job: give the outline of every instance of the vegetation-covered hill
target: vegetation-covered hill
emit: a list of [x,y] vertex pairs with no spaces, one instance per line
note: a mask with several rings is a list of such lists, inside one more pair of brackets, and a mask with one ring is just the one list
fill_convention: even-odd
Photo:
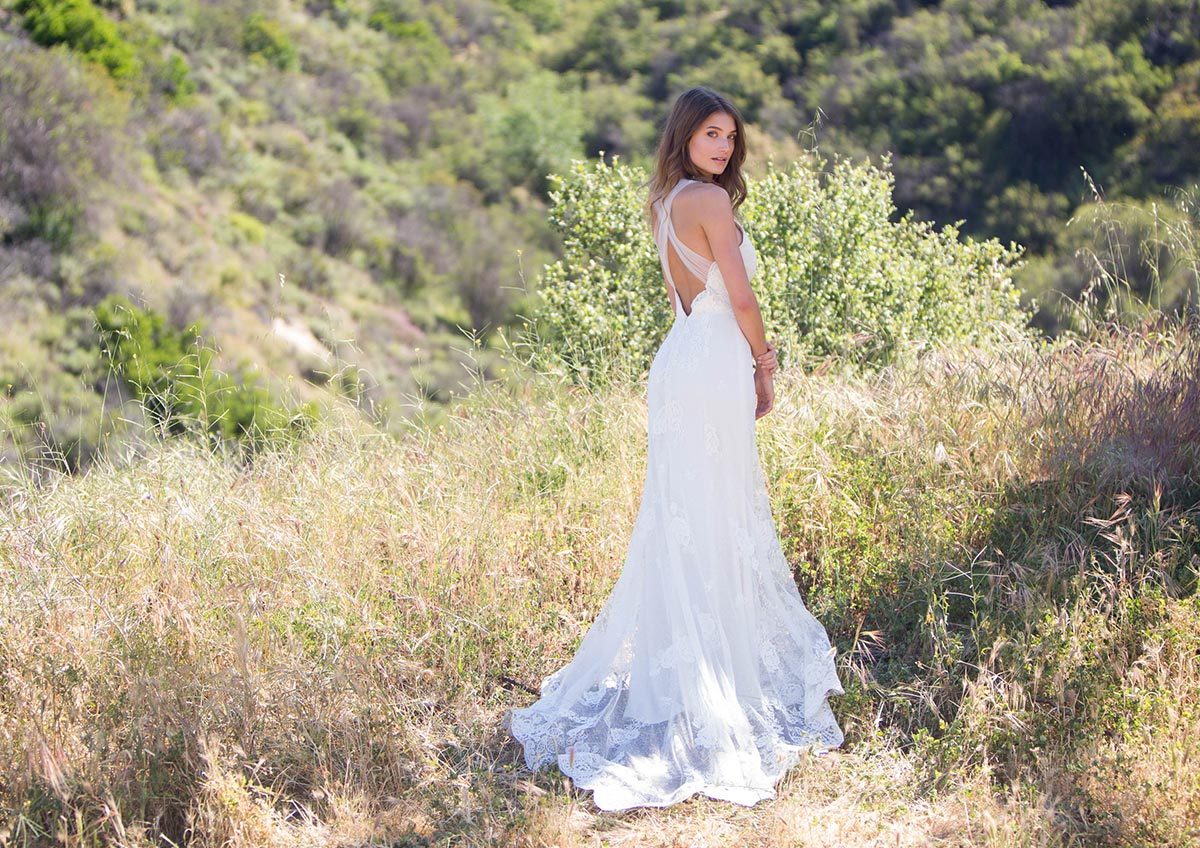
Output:
[[[804,147],[861,158],[892,153],[896,209],[944,226],[962,220],[961,234],[1014,239],[1031,252],[1017,283],[1041,304],[1038,325],[1056,330],[1055,293],[1073,295],[1116,271],[1143,295],[1172,306],[1196,291],[1197,268],[1182,261],[1174,233],[1190,239],[1196,227],[1195,203],[1173,193],[1195,184],[1200,167],[1200,16],[1191,0],[1015,0],[739,2],[308,0],[4,0],[0,17],[0,269],[6,328],[0,343],[0,409],[10,445],[52,450],[84,466],[135,388],[112,378],[95,323],[95,308],[111,295],[123,296],[178,336],[198,321],[214,367],[230,375],[231,421],[289,394],[314,402],[345,395],[387,421],[445,401],[476,361],[487,371],[496,329],[520,324],[533,307],[541,268],[559,256],[561,235],[548,223],[549,174],[567,172],[571,157],[615,157],[643,166],[672,97],[689,84],[707,84],[734,97],[750,122],[751,172],[795,160]],[[1100,221],[1094,201],[1102,193],[1114,213]],[[1122,268],[1098,267],[1095,255],[1120,256]],[[482,334],[478,350],[464,329]]]

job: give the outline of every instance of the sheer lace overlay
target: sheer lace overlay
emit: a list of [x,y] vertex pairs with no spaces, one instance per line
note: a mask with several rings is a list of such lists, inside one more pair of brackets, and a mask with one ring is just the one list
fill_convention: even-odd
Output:
[[[692,180],[683,180],[657,206],[656,242],[675,308],[675,320],[651,366],[648,381],[648,463],[641,502],[621,574],[570,662],[545,678],[536,704],[508,711],[504,723],[524,748],[525,763],[533,770],[554,763],[580,787],[592,790],[596,806],[608,810],[671,805],[698,793],[747,806],[774,795],[774,785],[805,749],[820,753],[843,744],[843,736],[826,698],[842,692],[827,632],[803,604],[777,536],[755,440],[753,364],[750,348],[736,321],[719,268],[678,240],[670,219],[671,201]],[[685,314],[667,260],[668,244],[705,286]],[[750,278],[758,261],[748,234],[743,234],[741,253]]]

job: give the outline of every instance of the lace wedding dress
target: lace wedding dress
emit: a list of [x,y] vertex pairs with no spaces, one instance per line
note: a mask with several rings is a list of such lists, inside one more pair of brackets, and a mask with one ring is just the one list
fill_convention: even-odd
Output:
[[[621,574],[570,662],[544,679],[539,700],[529,707],[509,710],[503,723],[521,744],[530,770],[554,763],[605,810],[671,805],[698,793],[748,806],[774,795],[774,785],[807,747],[819,754],[842,743],[844,737],[825,698],[832,693],[842,694],[827,633],[803,604],[780,545],[757,452],[752,353],[732,310],[720,269],[677,239],[670,217],[674,197],[695,180],[683,179],[656,206],[656,244],[674,305],[675,319],[650,368],[648,380],[648,464],[640,506]],[[705,285],[685,313],[671,274],[667,249],[671,248]],[[757,270],[757,256],[744,230],[740,249],[749,277]]]

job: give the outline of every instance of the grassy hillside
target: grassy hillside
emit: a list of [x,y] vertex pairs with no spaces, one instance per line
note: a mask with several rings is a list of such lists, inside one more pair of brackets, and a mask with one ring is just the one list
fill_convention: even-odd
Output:
[[782,782],[778,799],[748,810],[698,798],[668,810],[599,815],[556,771],[527,775],[498,719],[569,656],[616,577],[637,507],[645,458],[644,384],[630,378],[598,391],[569,386],[547,372],[480,386],[443,421],[384,436],[347,414],[242,464],[183,439],[150,444],[131,462],[103,462],[81,477],[29,466],[4,482],[0,519],[0,829],[10,844],[63,844],[341,845],[995,845],[1195,845],[1200,802],[1200,611],[1196,591],[1200,550],[1200,327],[1163,318],[1132,330],[1097,323],[1085,335],[1042,345],[1017,335],[988,346],[940,348],[863,376],[833,360],[812,373],[781,373],[777,409],[758,429],[776,519],[802,595],[833,637],[846,694],[832,701],[848,739],[840,753],[799,766]]

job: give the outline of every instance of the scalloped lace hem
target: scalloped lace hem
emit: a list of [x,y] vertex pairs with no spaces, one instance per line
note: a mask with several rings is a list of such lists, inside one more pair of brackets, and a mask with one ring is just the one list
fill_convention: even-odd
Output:
[[[751,723],[758,728],[750,760],[761,765],[761,778],[748,783],[732,781],[727,775],[705,773],[701,768],[672,773],[662,756],[646,757],[619,745],[602,753],[588,748],[604,747],[565,741],[580,738],[596,725],[545,715],[535,707],[509,709],[501,722],[524,749],[524,763],[533,772],[554,764],[580,790],[590,791],[596,808],[607,811],[619,811],[639,807],[668,807],[698,795],[749,807],[776,796],[775,784],[806,755],[821,757],[843,745],[844,737],[825,698],[843,691],[839,683],[827,689],[813,721],[779,723],[772,718]],[[772,711],[781,716],[804,712],[804,703],[784,704]],[[614,736],[634,732],[620,726],[608,733]],[[687,748],[687,754],[698,753],[704,746]],[[636,767],[625,764],[635,758],[639,761]]]
[[627,791],[621,783],[609,780],[603,773],[587,775],[572,767],[566,754],[558,754],[556,763],[561,773],[570,778],[575,788],[592,792],[593,803],[601,810],[612,812],[642,807],[664,808],[680,803],[698,795],[747,807],[751,807],[762,801],[776,798],[775,786],[800,760],[802,755],[809,751],[814,756],[823,756],[840,746],[815,742],[809,745],[800,746],[786,757],[777,773],[768,776],[770,787],[711,783],[699,778],[683,785],[666,797],[653,797]]

